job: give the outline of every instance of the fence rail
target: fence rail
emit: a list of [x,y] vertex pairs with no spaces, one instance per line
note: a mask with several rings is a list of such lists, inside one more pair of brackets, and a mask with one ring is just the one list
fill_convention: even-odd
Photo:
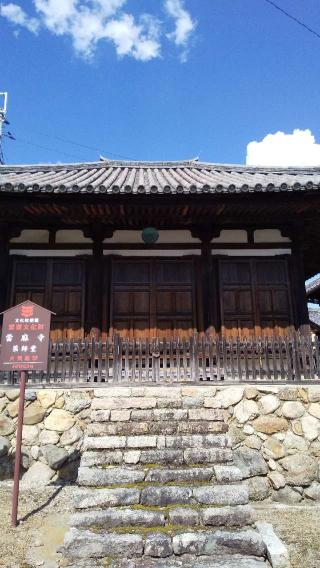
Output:
[[[96,340],[58,341],[50,343],[48,372],[28,372],[28,384],[64,384],[113,383],[144,383],[223,382],[316,382],[320,380],[320,351],[318,339],[304,336],[245,339],[194,335],[185,339],[124,339],[117,335],[104,341]],[[0,384],[15,384],[19,381],[17,373],[2,372],[0,376]]]

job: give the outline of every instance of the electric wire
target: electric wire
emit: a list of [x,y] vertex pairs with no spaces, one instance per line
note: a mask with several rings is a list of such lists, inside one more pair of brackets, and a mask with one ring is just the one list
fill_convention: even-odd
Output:
[[[100,153],[104,152],[104,150],[101,150],[101,146],[100,148],[93,146],[88,145],[58,136],[54,135],[47,134],[39,131],[32,130],[35,134],[49,138],[55,139],[59,141],[80,147],[87,149],[96,151]],[[120,158],[128,160],[133,160],[133,158],[116,153],[108,151],[105,154]]]
[[282,8],[278,5],[272,0],[264,0],[265,2],[269,4],[289,18],[294,21],[319,39],[320,39],[320,33],[313,29],[302,21],[291,14]]

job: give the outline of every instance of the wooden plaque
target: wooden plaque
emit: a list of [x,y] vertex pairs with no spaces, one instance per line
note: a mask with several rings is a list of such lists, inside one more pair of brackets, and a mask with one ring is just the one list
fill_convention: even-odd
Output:
[[25,301],[3,312],[3,319],[1,339],[0,362],[0,370],[5,371],[22,371],[27,370],[46,371],[48,363],[48,353],[51,316],[52,312],[30,301]]

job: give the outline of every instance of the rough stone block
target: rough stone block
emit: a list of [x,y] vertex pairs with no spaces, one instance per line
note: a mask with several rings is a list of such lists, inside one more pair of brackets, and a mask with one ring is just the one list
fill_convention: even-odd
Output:
[[254,429],[259,432],[266,434],[272,434],[274,433],[288,430],[288,423],[286,419],[282,418],[272,415],[264,415],[266,416],[261,416],[254,420],[253,425]]
[[178,556],[186,554],[190,554],[198,556],[203,554],[204,549],[206,541],[206,533],[196,532],[190,532],[186,533],[182,533],[174,536],[172,542],[174,554]]
[[252,508],[248,505],[238,505],[234,506],[216,507],[203,509],[201,513],[201,518],[204,525],[234,527],[244,527],[253,523]]
[[161,398],[172,398],[172,396],[179,397],[181,394],[181,389],[180,387],[172,386],[160,386],[157,385],[153,386],[148,386],[144,387],[144,396],[149,397],[154,398],[152,397]]
[[52,390],[42,389],[44,390],[39,390],[37,394],[37,398],[39,401],[42,407],[46,409],[54,405],[55,401],[56,401],[57,393],[56,391]]
[[211,449],[202,448],[198,449],[188,449],[184,451],[184,460],[186,464],[215,463],[222,463],[232,461],[233,457],[233,452],[229,449]]
[[257,557],[264,557],[266,552],[266,547],[260,534],[257,531],[250,529],[235,532],[221,531],[217,531],[214,533],[208,534],[205,545],[204,554],[211,554],[215,552],[219,552],[219,548],[223,552],[227,550],[233,553],[256,556]]
[[93,510],[76,513],[71,517],[71,526],[83,527],[98,526],[103,526],[104,528],[108,528],[124,526],[144,526],[146,527],[161,526],[165,525],[165,518],[163,513],[159,511],[140,510],[117,508],[108,508],[101,510]]
[[289,485],[295,485],[308,486],[312,481],[316,480],[317,476],[318,467],[317,460],[311,456],[307,454],[296,454],[287,457],[279,461],[280,462],[285,471],[285,475],[286,481]]
[[202,435],[198,435],[190,434],[192,435],[180,436],[182,435],[170,436],[166,436],[166,447],[176,449],[199,448],[203,447],[206,448],[223,448],[230,447],[230,442],[226,435],[216,435],[212,434]]
[[[60,409],[56,409],[54,408],[48,417],[44,421],[44,425],[46,429],[55,431],[60,432],[64,432],[68,430],[73,426],[75,422],[75,418],[68,412],[64,410]],[[35,404],[37,403],[32,403]]]
[[157,447],[157,436],[151,436],[145,435],[147,436],[128,436],[127,440],[127,444],[126,444],[128,448],[136,448],[140,449],[145,448],[153,448]]
[[80,558],[101,558],[109,556],[124,556],[128,558],[133,557],[141,556],[143,552],[143,540],[140,535],[132,534],[124,534],[108,533],[106,539],[106,534],[97,534],[87,530],[80,530],[76,528],[71,528],[66,535],[63,550],[68,556],[75,559]]
[[80,485],[91,486],[97,486],[112,485],[124,483],[130,484],[140,482],[144,480],[145,475],[144,471],[125,468],[110,467],[103,469],[95,467],[80,467],[78,474],[78,482]]
[[184,456],[182,450],[170,450],[167,449],[163,450],[141,450],[140,462],[143,464],[152,464],[156,463],[176,465],[182,465],[184,462]]
[[213,467],[216,479],[218,482],[223,483],[234,482],[242,480],[242,475],[240,470],[238,467],[230,465],[224,466],[226,465],[214,465]]
[[103,465],[111,465],[118,464],[122,463],[123,459],[123,455],[122,451],[118,450],[114,450],[112,451],[87,451],[82,454],[81,463],[82,466],[87,466],[87,467]]
[[129,421],[130,419],[131,411],[129,410],[111,410],[111,414],[110,419],[112,421],[120,422],[125,421]]
[[79,489],[74,495],[74,505],[76,509],[84,509],[98,507],[102,507],[125,506],[138,504],[140,499],[140,490],[131,488],[113,488],[111,489]]
[[285,401],[282,407],[282,413],[284,417],[291,419],[296,419],[301,417],[305,412],[305,408],[303,404],[301,402],[297,401]]
[[199,409],[189,409],[188,413],[190,421],[191,420],[197,420],[220,421],[224,420],[224,416],[223,412],[219,409],[218,409],[197,408]]
[[185,386],[181,388],[181,392],[182,396],[195,398],[214,397],[218,389],[214,386],[210,386],[200,385],[198,386]]
[[15,429],[15,425],[13,421],[10,417],[3,415],[5,414],[0,414],[0,435],[6,436],[12,434]]
[[152,486],[144,488],[141,492],[141,504],[146,505],[162,506],[166,506],[172,504],[184,504],[189,503],[192,496],[192,490],[189,488],[176,486],[162,487],[150,487]]
[[123,453],[123,459],[124,463],[131,464],[135,464],[139,463],[140,458],[141,454],[141,451],[137,450],[131,450],[133,451],[128,451]]
[[145,479],[148,482],[155,482],[166,483],[174,481],[184,482],[187,481],[194,482],[198,482],[209,481],[213,476],[213,468],[205,468],[171,469],[162,469],[152,468],[148,473]]
[[156,407],[157,402],[156,398],[143,397],[117,398],[108,397],[108,398],[93,399],[92,404],[92,410],[105,409],[109,409],[113,410],[122,409],[151,409]]
[[134,421],[152,421],[153,419],[153,412],[155,411],[151,410],[147,409],[148,410],[132,410],[131,415],[131,420]]
[[65,463],[68,458],[68,452],[64,449],[54,445],[48,445],[41,448],[41,453],[45,458],[48,464],[52,469],[57,470]]
[[153,412],[154,420],[167,422],[168,421],[176,421],[187,420],[188,415],[188,411],[185,409],[155,409]]
[[23,476],[22,479],[24,486],[31,486],[29,487],[35,486],[44,485],[50,482],[55,473],[55,471],[45,464],[41,462],[34,462],[33,464],[26,472]]
[[182,406],[182,400],[180,396],[173,396],[169,398],[161,398],[157,400],[157,408],[181,408]]
[[250,500],[257,501],[262,501],[268,498],[271,492],[270,487],[269,479],[266,477],[254,477],[248,479],[245,483],[247,487],[249,492],[249,496]]
[[[37,424],[43,420],[45,413],[45,411],[38,401],[34,401],[28,406],[26,408],[24,412],[24,418],[23,423],[27,425],[30,425]],[[46,420],[49,420],[50,416],[49,418]]]
[[127,398],[131,396],[132,394],[132,389],[129,387],[116,387],[110,386],[107,388],[98,388],[94,390],[94,396],[98,398]]
[[86,450],[93,449],[113,449],[124,448],[126,445],[126,438],[123,436],[101,436],[99,437],[86,437],[84,441],[84,447]]
[[2,436],[0,436],[0,457],[1,457],[7,454],[10,447],[10,443],[8,439]]
[[94,422],[104,422],[109,421],[111,412],[110,410],[92,410],[91,413],[91,421]]
[[241,485],[228,485],[212,486],[201,486],[193,489],[193,496],[196,501],[203,504],[216,505],[244,505],[248,503],[248,492],[247,488]]
[[260,475],[266,475],[268,472],[268,466],[266,462],[263,458],[259,451],[255,450],[245,447],[241,447],[233,451],[234,463],[240,470],[244,478]]
[[188,508],[177,508],[169,511],[169,521],[171,524],[178,525],[191,526],[195,526],[199,524],[199,514],[197,510]]
[[264,542],[266,546],[268,558],[273,568],[290,568],[291,566],[289,555],[287,549],[280,539],[276,535],[271,524],[259,521],[256,525]]
[[244,388],[243,386],[233,386],[227,387],[219,391],[216,398],[221,404],[222,408],[227,408],[230,406],[236,405],[243,398]]
[[172,555],[173,551],[171,537],[167,535],[159,533],[161,534],[151,534],[146,537],[144,549],[144,554],[147,556],[161,558],[166,558]]

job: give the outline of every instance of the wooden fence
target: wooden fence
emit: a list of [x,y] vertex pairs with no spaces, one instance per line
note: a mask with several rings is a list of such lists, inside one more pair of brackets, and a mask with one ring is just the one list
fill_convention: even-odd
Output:
[[[28,384],[59,384],[63,385],[97,383],[95,384],[142,383],[227,382],[315,382],[320,380],[320,352],[318,338],[296,336],[247,339],[203,336],[195,335],[187,339],[156,339],[152,340],[126,339],[115,336],[105,341],[88,340],[68,341],[59,341],[50,343],[49,363],[47,373],[28,372]],[[0,384],[15,384],[18,380],[17,373],[4,373],[0,373]]]

